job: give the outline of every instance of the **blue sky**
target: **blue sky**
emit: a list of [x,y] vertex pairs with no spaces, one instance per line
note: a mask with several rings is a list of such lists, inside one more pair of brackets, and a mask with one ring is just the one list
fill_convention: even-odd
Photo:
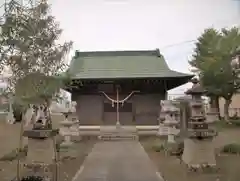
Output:
[[[159,48],[161,52],[164,56],[170,68],[182,72],[190,72],[188,62],[194,47],[194,42],[181,43],[190,40],[195,40],[202,33],[205,28],[212,27],[218,28],[234,26],[240,24],[240,10],[239,1],[235,0],[144,0],[50,0],[52,7],[52,12],[56,17],[64,31],[60,41],[71,40],[74,42],[73,51],[77,49],[81,51],[102,50],[128,50],[151,49]],[[169,92],[178,94],[183,92],[191,85],[189,84]]]

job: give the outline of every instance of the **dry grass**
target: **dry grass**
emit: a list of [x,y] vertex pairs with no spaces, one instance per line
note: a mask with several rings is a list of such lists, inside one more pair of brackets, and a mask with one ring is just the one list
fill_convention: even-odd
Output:
[[[18,124],[12,125],[8,125],[4,123],[0,123],[0,139],[1,143],[0,150],[0,158],[4,158],[5,156],[5,160],[0,161],[0,175],[1,181],[9,181],[13,179],[16,175],[17,166],[16,159],[16,151],[15,151],[18,145],[20,125]],[[75,174],[80,167],[83,161],[88,154],[91,150],[95,142],[96,141],[88,138],[84,138],[84,140],[77,142],[71,147],[67,149],[61,149],[60,154],[61,162],[59,168],[59,181],[69,181]],[[24,155],[23,157],[23,162],[24,160]],[[24,170],[22,170],[23,174]]]
[[74,176],[82,164],[86,156],[88,155],[92,148],[95,142],[95,140],[84,140],[81,142],[75,143],[75,145],[70,149],[65,149],[60,153],[61,161],[62,163],[60,164],[59,171],[59,181],[70,181]]
[[[177,157],[171,156],[167,156],[162,152],[157,152],[152,149],[153,145],[160,144],[164,141],[157,138],[153,138],[149,137],[141,140],[142,143],[149,156],[167,181],[179,181],[179,179],[186,181],[240,181],[240,156],[234,155],[222,155],[216,156],[217,164],[217,171],[209,173],[198,172],[198,173],[188,171],[185,165],[181,163]],[[215,138],[213,142],[215,145],[217,151],[224,145],[231,143],[240,143],[240,129],[222,129],[219,133],[219,135]]]

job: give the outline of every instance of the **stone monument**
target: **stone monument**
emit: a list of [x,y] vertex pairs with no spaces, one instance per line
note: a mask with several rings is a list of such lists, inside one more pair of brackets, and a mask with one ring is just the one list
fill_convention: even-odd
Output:
[[201,97],[205,92],[205,91],[197,80],[193,80],[193,87],[186,92],[186,94],[191,95],[193,99],[188,102],[188,109],[190,117],[187,118],[187,136],[184,140],[184,151],[182,157],[183,162],[187,164],[191,168],[200,168],[206,166],[215,166],[216,164],[214,149],[214,145],[212,141],[213,137],[216,135],[216,131],[208,128],[208,124],[206,121],[203,102]]
[[[179,120],[180,110],[169,100],[162,100],[161,103],[160,123],[159,128],[158,134],[161,135],[167,135],[168,137],[168,143],[174,143],[175,141],[175,136],[179,133],[179,129],[176,128],[180,121]],[[164,131],[165,130],[167,131]]]

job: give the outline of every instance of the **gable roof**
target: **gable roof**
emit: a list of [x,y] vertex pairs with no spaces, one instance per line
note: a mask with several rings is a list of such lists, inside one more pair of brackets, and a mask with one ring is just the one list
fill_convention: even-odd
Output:
[[154,50],[136,51],[106,51],[86,52],[82,52],[76,51],[75,55],[72,60],[70,64],[69,73],[72,79],[112,79],[135,78],[177,78],[175,77],[189,78],[189,79],[193,76],[191,75],[171,70],[169,68],[165,61],[164,57],[161,55],[158,49]]

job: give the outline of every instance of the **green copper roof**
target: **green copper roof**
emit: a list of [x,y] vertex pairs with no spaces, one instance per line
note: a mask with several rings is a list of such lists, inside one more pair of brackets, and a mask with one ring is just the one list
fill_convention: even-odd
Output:
[[191,78],[192,75],[182,73],[170,70],[163,57],[158,49],[151,51],[118,51],[86,52],[82,52],[76,51],[75,55],[70,64],[69,73],[72,79],[101,79],[124,78],[175,78],[173,77]]

